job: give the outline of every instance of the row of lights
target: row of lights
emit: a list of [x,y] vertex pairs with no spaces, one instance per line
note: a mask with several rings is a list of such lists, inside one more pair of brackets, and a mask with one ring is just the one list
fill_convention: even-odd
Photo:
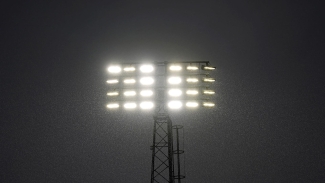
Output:
[[[167,104],[169,108],[174,109],[179,109],[183,107],[183,102],[175,100],[176,101],[171,101]],[[154,103],[149,101],[144,101],[146,102],[141,102],[139,105],[141,109],[151,109],[154,107]],[[122,106],[126,109],[134,109],[138,107],[137,103],[133,102],[125,102]],[[195,108],[200,106],[199,102],[193,101],[189,101],[185,103],[185,106],[189,108]],[[120,107],[120,104],[118,103],[109,103],[106,107],[112,109],[116,108],[115,109]],[[201,102],[202,106],[207,107],[214,107],[215,105],[214,103],[208,102]]]
[[[182,78],[178,76],[172,76],[167,79],[168,83],[174,85],[182,83]],[[138,81],[143,85],[151,85],[154,83],[154,79],[151,77],[143,77]],[[199,78],[193,77],[188,77],[190,78],[186,78],[186,82],[189,83],[197,83],[199,82]],[[136,83],[136,79],[132,78],[126,78],[128,79],[124,79],[123,82],[125,84],[134,84]],[[107,80],[107,83],[110,84],[115,84],[119,83],[119,80],[117,79],[110,79],[112,80]],[[202,79],[203,82],[213,82],[216,80],[213,78],[207,78],[207,77]]]
[[[183,93],[184,92],[180,89],[169,89],[168,92],[169,96],[176,97],[181,96]],[[144,97],[149,97],[153,95],[153,91],[151,90],[142,90],[140,93],[141,96]],[[136,96],[137,94],[137,92],[133,90],[128,90],[123,92],[123,95],[128,97],[131,96]],[[189,95],[197,95],[199,94],[199,90],[195,89],[188,89],[187,91],[186,89],[186,94]],[[212,95],[216,93],[212,90],[210,90],[207,89],[202,91],[202,93],[206,95]],[[108,96],[118,96],[120,93],[117,91],[112,91],[107,93]]]
[[[125,72],[132,72],[136,71],[136,67],[132,66],[128,66],[123,68],[120,66],[111,66],[109,67],[108,68],[108,72],[114,74],[116,74],[122,72],[122,70]],[[149,65],[147,64],[145,65],[140,65],[138,69],[143,73],[150,73],[154,71],[154,69],[153,65]],[[169,68],[170,71],[179,71],[183,70],[183,67],[180,65],[170,65]],[[186,70],[193,71],[195,71],[199,69],[199,67],[194,65],[188,65],[187,67],[186,65]],[[206,65],[202,65],[201,69],[204,70],[215,70],[215,67],[208,66]]]

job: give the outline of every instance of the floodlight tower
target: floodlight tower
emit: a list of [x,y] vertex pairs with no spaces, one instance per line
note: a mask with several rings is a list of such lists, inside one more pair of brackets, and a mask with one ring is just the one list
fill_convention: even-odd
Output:
[[[181,174],[180,157],[184,152],[179,145],[179,130],[184,127],[180,125],[173,126],[168,111],[171,110],[178,110],[195,108],[200,107],[214,107],[215,104],[211,101],[211,97],[216,93],[208,86],[216,80],[209,76],[210,72],[216,68],[209,65],[209,61],[193,61],[171,62],[163,62],[140,64],[133,63],[129,64],[112,65],[108,67],[109,79],[107,82],[110,87],[107,94],[109,101],[107,108],[111,110],[122,108],[135,110],[139,107],[142,110],[150,110],[154,111],[153,143],[151,147],[152,153],[151,178],[151,183],[162,182],[175,183],[175,179],[180,183],[185,176]],[[173,128],[176,136],[176,147],[174,147]],[[177,163],[173,163],[175,159]]]

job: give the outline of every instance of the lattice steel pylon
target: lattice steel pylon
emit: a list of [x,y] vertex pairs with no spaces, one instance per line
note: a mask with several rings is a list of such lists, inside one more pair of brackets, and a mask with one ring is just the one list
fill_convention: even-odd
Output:
[[153,145],[151,146],[152,154],[151,180],[151,183],[161,183],[163,182],[174,183],[173,157],[173,141],[172,122],[167,112],[165,111],[162,105],[156,112],[154,116],[153,140]]

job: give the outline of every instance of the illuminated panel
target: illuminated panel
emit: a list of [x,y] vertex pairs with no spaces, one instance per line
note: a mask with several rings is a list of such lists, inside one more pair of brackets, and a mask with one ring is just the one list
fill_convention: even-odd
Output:
[[119,66],[111,66],[108,68],[108,72],[111,73],[120,73],[121,71],[121,67]]
[[124,108],[129,109],[133,109],[137,107],[136,103],[133,102],[129,102],[124,104]]
[[125,67],[123,70],[126,72],[131,72],[135,71],[135,67]]
[[182,67],[178,65],[173,65],[168,68],[172,71],[181,71],[182,69]]
[[213,78],[204,78],[203,81],[206,82],[214,82],[216,80]]
[[210,102],[205,102],[204,101],[203,106],[208,107],[214,107],[216,105],[214,103]]
[[199,103],[198,105],[198,102],[186,102],[186,106],[189,107],[193,108],[194,107],[198,107]]
[[126,84],[133,84],[137,81],[134,79],[125,79],[124,82]]
[[140,67],[140,71],[143,73],[151,73],[154,69],[155,68],[151,65],[143,65]]
[[212,90],[204,90],[203,93],[209,95],[215,94],[216,93]]
[[140,93],[141,96],[145,97],[149,97],[153,95],[153,91],[151,90],[142,90]]
[[182,81],[183,80],[179,77],[171,77],[168,79],[168,83],[170,84],[177,85],[175,84],[180,84]]
[[198,70],[198,67],[196,66],[187,66],[187,70],[189,70],[193,71]]
[[119,108],[119,104],[117,103],[111,103],[107,105],[107,108],[111,108],[109,109],[115,108]]
[[153,102],[141,102],[140,104],[140,108],[143,109],[152,109],[154,105]]
[[198,90],[187,90],[186,93],[188,95],[197,95],[199,93]]
[[115,84],[119,82],[117,79],[113,79],[111,80],[110,80],[105,81],[109,84]]
[[134,91],[125,91],[124,94],[126,96],[135,96],[136,94],[136,92]]
[[119,93],[115,91],[116,92],[108,92],[107,95],[110,96],[118,96],[119,94]]
[[140,83],[143,85],[150,85],[154,83],[154,79],[151,77],[144,77],[140,79]]
[[189,83],[197,83],[199,81],[198,78],[187,78],[186,82],[187,81]]
[[171,101],[168,103],[168,107],[172,109],[180,109],[182,106],[182,102],[178,101]]
[[179,89],[170,89],[168,92],[169,95],[173,97],[177,97],[182,95],[182,91]]

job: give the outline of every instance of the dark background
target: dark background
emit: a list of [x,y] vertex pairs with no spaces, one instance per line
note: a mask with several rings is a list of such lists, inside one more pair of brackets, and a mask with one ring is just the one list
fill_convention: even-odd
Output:
[[0,182],[150,182],[152,128],[153,122],[151,113],[111,112],[105,108],[107,87],[105,83],[107,78],[106,67],[111,62],[140,62],[144,60],[159,61],[208,60],[217,68],[215,75],[217,81],[215,87],[217,108],[170,114],[174,124],[183,124],[185,129],[186,183],[211,182],[325,182],[324,134],[324,66],[324,15],[321,3],[304,1],[221,1],[173,2],[161,1],[139,2],[91,2],[86,1],[66,2],[53,1],[13,2],[1,4],[1,79],[0,174]]

